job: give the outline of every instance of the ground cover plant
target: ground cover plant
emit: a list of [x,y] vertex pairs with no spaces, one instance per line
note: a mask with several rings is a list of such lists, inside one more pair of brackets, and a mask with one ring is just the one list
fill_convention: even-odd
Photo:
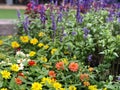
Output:
[[[85,1],[79,1],[79,0],[72,2],[68,3],[64,2],[64,5],[57,5],[57,1],[54,3],[52,0],[51,4],[44,5],[40,4],[40,5],[32,0],[27,6],[27,8],[25,12],[25,16],[21,15],[18,10],[18,19],[19,23],[17,23],[18,29],[18,34],[14,36],[8,36],[8,38],[1,38],[0,43],[1,47],[0,60],[0,86],[1,90],[120,90],[120,85],[119,66],[116,67],[117,76],[111,74],[116,70],[111,68],[113,61],[118,61],[120,53],[120,34],[119,30],[120,26],[119,18],[120,20],[119,4],[108,4],[105,2],[87,0]],[[2,53],[5,52],[5,54]]]

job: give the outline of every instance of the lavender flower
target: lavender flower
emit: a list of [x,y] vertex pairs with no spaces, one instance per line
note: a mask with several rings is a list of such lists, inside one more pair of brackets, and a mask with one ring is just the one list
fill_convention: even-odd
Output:
[[91,31],[89,30],[85,27],[83,28],[84,34],[84,38],[88,38],[87,37],[89,33]]
[[73,31],[71,34],[74,36],[77,35],[77,32]]
[[81,15],[80,14],[80,10],[79,5],[80,7],[80,1],[78,0],[77,3],[77,7],[76,16],[76,20],[78,23],[82,23],[83,19]]
[[40,9],[38,12],[40,13],[40,19],[43,25],[45,25],[46,18],[44,5],[40,5],[41,8]]
[[88,61],[91,62],[92,60],[92,56],[94,55],[90,54],[88,57]]
[[17,10],[17,16],[19,20],[21,16],[20,10]]
[[118,78],[119,82],[120,80],[120,75]]
[[105,20],[108,22],[112,22],[113,21],[113,17],[109,17]]
[[23,22],[23,27],[25,31],[26,34],[30,32],[28,32],[28,27],[29,23],[28,16],[26,16],[24,21]]

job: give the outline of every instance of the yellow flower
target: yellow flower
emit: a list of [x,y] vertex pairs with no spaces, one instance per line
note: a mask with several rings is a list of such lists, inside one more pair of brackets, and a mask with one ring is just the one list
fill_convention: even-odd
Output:
[[15,41],[14,40],[11,44],[11,45],[13,48],[17,48],[20,47],[19,43]]
[[27,36],[21,36],[20,39],[23,43],[27,43],[29,41],[29,37]]
[[65,65],[66,64],[67,66],[68,62],[67,58],[63,58],[62,61],[62,63],[63,61]]
[[50,47],[47,45],[46,45],[42,48],[47,49]]
[[105,90],[107,90],[107,88],[102,89]]
[[75,86],[71,85],[70,87],[69,85],[69,90],[77,90],[77,88]]
[[32,51],[29,53],[30,58],[31,57],[35,56],[36,52]]
[[58,49],[54,48],[51,50],[51,54],[53,55],[57,50]]
[[11,70],[17,72],[19,71],[19,66],[17,64],[13,64],[12,66],[11,64]]
[[59,90],[65,90],[65,88],[59,88]]
[[42,84],[38,83],[39,82],[34,82],[32,85],[31,90],[42,90]]
[[45,45],[43,43],[39,43],[38,46],[39,47],[41,47]]
[[43,37],[45,34],[46,33],[40,32],[39,35],[39,37]]
[[3,88],[1,89],[0,90],[9,90],[7,88]]
[[38,43],[38,40],[35,38],[34,38],[30,40],[30,43],[34,45]]
[[10,78],[11,73],[6,70],[4,70],[0,72],[1,73],[3,78],[8,79]]
[[44,62],[47,62],[48,59],[44,56],[42,58],[41,56],[41,60]]
[[44,78],[46,77],[42,78],[42,79],[41,83],[43,84],[47,84],[45,83],[51,84],[52,82],[53,81],[49,78]]
[[62,86],[60,83],[56,82],[53,84],[53,86],[56,90],[57,89],[61,88]]
[[1,41],[0,39],[0,45],[4,44],[3,43],[2,39]]
[[74,54],[73,59],[76,60],[76,56]]
[[98,90],[96,85],[90,85],[89,87],[88,85],[88,90]]

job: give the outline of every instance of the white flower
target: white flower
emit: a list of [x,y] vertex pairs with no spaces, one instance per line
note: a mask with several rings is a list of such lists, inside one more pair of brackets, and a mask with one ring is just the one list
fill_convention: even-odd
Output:
[[21,59],[17,60],[17,63],[22,63],[26,61],[26,59]]
[[19,65],[19,70],[23,70],[24,68],[24,66],[21,62]]
[[16,56],[25,57],[25,54],[21,51],[17,51],[16,54]]

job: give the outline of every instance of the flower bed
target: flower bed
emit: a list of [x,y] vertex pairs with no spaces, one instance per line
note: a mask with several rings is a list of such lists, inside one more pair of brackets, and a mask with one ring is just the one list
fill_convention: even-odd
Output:
[[[43,5],[38,5],[34,2],[31,1],[27,6],[26,13],[25,11],[25,16],[20,15],[20,13],[18,10],[18,15],[19,23],[17,24],[18,28],[18,34],[14,36],[6,38],[0,41],[1,48],[0,59],[0,86],[1,90],[61,90],[119,90],[120,88],[119,73],[116,77],[111,75],[111,63],[119,58],[120,51],[119,47],[120,47],[119,17],[119,13],[118,4],[109,5],[105,3],[105,4],[98,2],[93,2],[88,0],[87,3],[85,1],[81,2],[78,0],[76,6],[75,3],[67,4],[62,6],[58,6],[53,4]],[[4,52],[5,54],[1,53]],[[115,78],[118,77],[118,79]]]

